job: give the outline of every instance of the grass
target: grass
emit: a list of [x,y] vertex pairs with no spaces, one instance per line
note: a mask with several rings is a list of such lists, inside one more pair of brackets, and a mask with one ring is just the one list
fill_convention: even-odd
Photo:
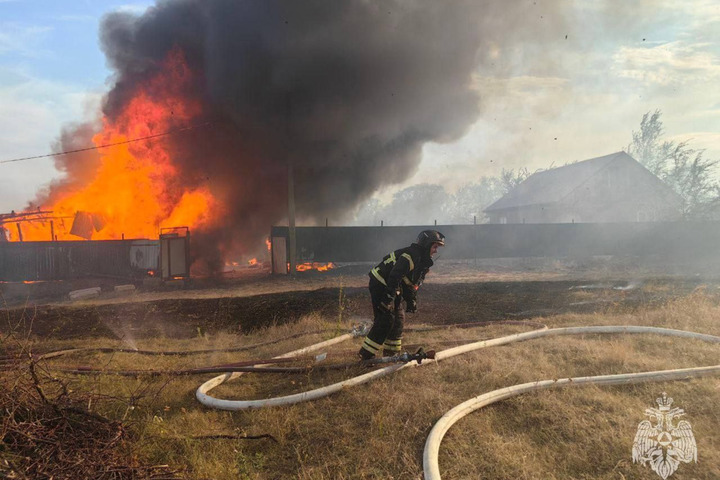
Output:
[[[278,325],[247,335],[198,333],[196,339],[129,339],[141,349],[190,350],[250,345],[322,328],[327,332],[293,338],[239,353],[217,353],[187,357],[165,356],[148,357],[123,353],[82,353],[57,358],[40,365],[75,392],[86,394],[90,411],[124,423],[133,432],[127,454],[149,465],[171,465],[191,479],[274,479],[333,480],[371,478],[400,480],[422,478],[423,444],[432,426],[447,410],[474,396],[498,388],[534,380],[573,376],[612,374],[717,364],[719,346],[695,340],[645,335],[594,335],[546,338],[485,349],[420,368],[409,369],[313,402],[262,410],[230,412],[206,409],[193,398],[198,385],[214,375],[161,377],[79,376],[57,373],[56,367],[88,365],[117,369],[165,368],[190,368],[279,355],[335,336],[338,325],[349,328],[345,321],[308,314],[295,324]],[[698,444],[698,464],[682,464],[676,478],[720,479],[720,432],[714,427],[720,423],[720,380],[716,376],[688,381],[552,390],[515,397],[470,414],[449,430],[440,451],[440,467],[444,479],[584,479],[659,478],[649,468],[631,463],[631,449],[637,425],[664,390],[686,411]],[[549,316],[537,319],[552,327],[594,325],[652,325],[720,335],[720,306],[702,290],[656,307],[639,307],[628,313],[602,302],[598,313]],[[220,398],[264,398],[307,390],[364,372],[356,368],[346,371],[304,374],[248,375],[211,391]],[[522,326],[496,325],[487,327],[408,332],[404,341],[444,349],[450,347],[441,342],[474,341],[529,330]],[[329,361],[346,361],[360,345],[361,338],[329,348]],[[29,340],[26,345],[46,351],[78,346],[77,341]],[[121,346],[115,341],[104,338],[83,342],[84,347]],[[273,436],[259,439],[195,438],[210,435]],[[578,299],[592,300],[588,292],[578,292]]]

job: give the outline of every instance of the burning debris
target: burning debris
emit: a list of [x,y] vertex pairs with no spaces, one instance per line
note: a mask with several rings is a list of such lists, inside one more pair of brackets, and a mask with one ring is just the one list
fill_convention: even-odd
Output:
[[[254,254],[270,224],[284,221],[287,208],[287,172],[290,164],[295,174],[296,205],[299,217],[307,221],[341,215],[382,186],[406,180],[418,166],[422,146],[427,142],[446,142],[460,137],[479,114],[479,92],[473,86],[473,76],[482,58],[481,41],[490,3],[469,1],[435,2],[386,1],[379,3],[356,0],[295,2],[282,0],[225,2],[217,0],[181,0],[161,2],[140,16],[121,11],[105,16],[101,31],[102,46],[115,73],[100,121],[64,129],[58,146],[63,152],[90,143],[109,147],[56,158],[56,165],[66,176],[41,193],[35,203],[69,217],[80,211],[104,220],[103,228],[90,231],[92,239],[156,238],[160,227],[186,225],[194,229],[194,257],[216,272],[230,254]],[[42,227],[23,225],[25,239],[45,239],[49,236]],[[58,239],[78,239],[67,230],[57,231]]]
[[[335,268],[335,264],[331,262],[327,263],[315,262],[306,262],[301,264],[296,265],[296,271],[301,272],[307,271],[314,270],[321,272],[327,271]],[[289,263],[288,266],[289,269]]]

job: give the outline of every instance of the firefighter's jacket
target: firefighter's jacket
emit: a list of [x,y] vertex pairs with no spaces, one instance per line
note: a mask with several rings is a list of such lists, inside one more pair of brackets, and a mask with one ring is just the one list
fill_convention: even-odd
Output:
[[369,272],[370,279],[385,287],[387,293],[394,296],[401,291],[404,299],[408,302],[415,299],[416,292],[433,263],[428,251],[424,252],[418,244],[414,243],[410,246],[395,251],[385,256],[381,262]]

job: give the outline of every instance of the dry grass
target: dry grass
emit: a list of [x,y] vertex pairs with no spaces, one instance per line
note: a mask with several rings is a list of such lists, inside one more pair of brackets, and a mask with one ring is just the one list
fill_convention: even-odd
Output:
[[[205,409],[193,397],[199,384],[214,375],[165,377],[79,376],[53,373],[73,390],[87,394],[89,411],[121,422],[133,432],[132,455],[148,465],[170,464],[192,479],[276,479],[331,480],[370,478],[397,479],[422,479],[422,451],[427,434],[437,419],[452,407],[472,397],[497,388],[540,379],[656,370],[717,364],[719,347],[694,340],[644,335],[589,335],[570,337],[552,337],[486,349],[419,368],[410,369],[314,402],[263,410],[228,412]],[[685,409],[698,443],[698,464],[682,464],[676,478],[720,479],[720,434],[715,427],[720,422],[720,379],[711,377],[692,381],[655,383],[617,387],[562,389],[514,397],[467,416],[450,430],[441,448],[440,465],[444,479],[578,479],[659,478],[650,469],[631,463],[631,449],[637,425],[662,390],[675,399],[675,405]],[[186,357],[96,353],[73,354],[45,362],[49,372],[61,366],[91,365],[115,369],[170,369],[200,367],[255,358],[268,358],[330,338],[350,325],[312,314],[293,325],[277,325],[251,335],[218,334],[210,336],[200,331],[194,340],[152,339],[124,339],[143,349],[172,350],[222,348],[254,344],[307,331],[329,329],[324,333],[294,338],[239,353],[218,353]],[[720,335],[720,308],[705,292],[699,291],[656,308],[640,308],[627,315],[610,304],[599,303],[599,313],[550,316],[540,319],[551,327],[594,325],[652,325]],[[263,398],[307,390],[361,373],[356,369],[326,373],[249,375],[212,391],[221,398]],[[526,331],[528,327],[497,325],[467,329],[451,328],[406,334],[406,341],[445,350],[447,341],[472,341]],[[330,348],[330,361],[346,361],[360,344],[360,339]],[[52,350],[78,346],[76,341],[55,341],[39,344],[26,340],[34,349]],[[207,435],[273,436],[259,439],[193,438]],[[107,338],[84,342],[83,347],[120,346]],[[595,301],[603,297],[578,290],[577,301]],[[645,294],[654,295],[650,285]]]

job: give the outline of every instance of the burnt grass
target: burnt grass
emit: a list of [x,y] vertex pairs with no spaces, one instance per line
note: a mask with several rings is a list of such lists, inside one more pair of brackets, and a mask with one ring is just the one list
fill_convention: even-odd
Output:
[[[39,337],[63,339],[103,337],[117,338],[125,334],[138,338],[160,337],[173,338],[188,338],[220,332],[248,333],[271,326],[295,321],[307,314],[316,313],[330,320],[371,319],[371,310],[367,288],[347,287],[276,293],[241,297],[226,297],[203,299],[170,299],[139,302],[81,306],[45,305],[29,308],[7,309],[7,321],[0,325],[0,331],[12,328],[18,333],[30,333]],[[662,303],[671,298],[688,294],[700,285],[697,280],[656,280],[650,288],[621,289],[627,284],[620,282],[584,288],[582,281],[529,281],[425,284],[418,294],[420,313],[408,316],[406,323],[447,324],[532,318],[570,312],[584,313],[615,311],[631,312],[639,307]],[[579,301],[577,294],[579,290],[589,293]]]

